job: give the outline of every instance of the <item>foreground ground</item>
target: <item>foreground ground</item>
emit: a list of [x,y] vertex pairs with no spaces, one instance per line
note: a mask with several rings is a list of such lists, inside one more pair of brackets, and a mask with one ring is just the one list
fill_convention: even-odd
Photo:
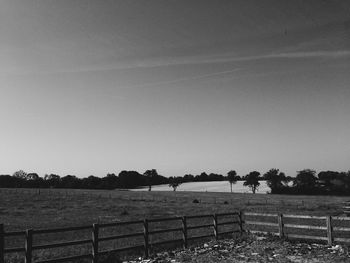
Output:
[[[349,199],[349,197],[311,196],[293,196],[281,195],[191,192],[145,192],[94,190],[48,189],[0,189],[0,218],[5,227],[5,231],[17,230],[50,228],[87,225],[98,222],[115,222],[164,217],[234,212],[239,210],[259,212],[284,213],[314,215],[342,215],[343,202]],[[199,248],[174,254],[170,258],[170,262],[264,262],[269,261],[282,262],[348,262],[347,249],[335,250],[328,250],[328,247],[319,247],[315,245],[300,245],[287,243],[277,240],[249,240],[233,241],[216,243],[208,243],[206,249]],[[67,247],[53,251],[49,250],[39,251],[33,255],[35,260],[39,260],[90,253],[91,249],[90,245],[79,247]],[[68,232],[63,235],[47,235],[35,236],[34,243],[39,244],[44,243],[63,242],[92,237],[90,232]],[[6,247],[23,247],[23,237],[7,240]],[[105,248],[117,248],[123,245],[134,245],[135,241],[127,240],[128,244],[124,242],[107,244]],[[6,262],[22,262],[23,255],[11,254]],[[168,259],[160,258],[158,262],[167,262]],[[310,261],[301,260],[310,256]],[[120,234],[119,229],[114,230]],[[338,256],[333,259],[334,254]]]
[[291,242],[270,236],[266,237],[260,236],[247,236],[238,239],[208,242],[201,246],[185,250],[181,250],[169,252],[159,253],[155,255],[150,259],[141,259],[119,262],[135,263],[139,262],[146,263],[173,263],[177,262],[200,263],[223,263],[263,262],[292,263],[313,262],[311,263],[322,262],[332,263],[341,262],[350,262],[350,257],[348,247],[338,245],[330,246],[313,243],[309,243]]

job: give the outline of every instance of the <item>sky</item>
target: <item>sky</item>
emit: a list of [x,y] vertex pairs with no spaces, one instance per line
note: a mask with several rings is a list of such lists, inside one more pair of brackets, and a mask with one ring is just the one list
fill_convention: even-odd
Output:
[[242,176],[254,170],[264,173],[271,168],[278,168],[292,177],[301,169],[348,171],[350,151],[350,1],[345,0],[148,0],[0,0],[0,174],[10,174],[21,169],[27,172],[36,172],[41,176],[52,173],[82,177],[93,175],[102,177],[109,173],[118,173],[122,170],[135,170],[141,173],[148,169],[155,169],[164,176],[182,176],[187,173],[198,174],[204,171],[225,174],[232,169]]

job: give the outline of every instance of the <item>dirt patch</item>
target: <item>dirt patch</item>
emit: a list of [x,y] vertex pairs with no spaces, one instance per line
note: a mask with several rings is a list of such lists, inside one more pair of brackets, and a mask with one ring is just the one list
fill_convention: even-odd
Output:
[[148,259],[141,259],[123,262],[128,263],[134,263],[138,262],[149,263],[174,263],[178,262],[199,263],[211,263],[218,262],[222,263],[235,262],[260,262],[299,263],[310,262],[314,263],[319,262],[350,262],[349,250],[347,246],[341,245],[330,246],[321,244],[288,241],[269,236],[256,236],[250,235],[238,239],[208,242],[201,246],[183,250],[169,252],[159,253]]

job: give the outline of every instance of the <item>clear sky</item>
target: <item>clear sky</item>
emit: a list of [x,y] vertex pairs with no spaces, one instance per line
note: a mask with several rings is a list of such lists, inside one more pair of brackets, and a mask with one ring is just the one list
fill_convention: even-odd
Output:
[[181,176],[187,173],[197,174],[203,171],[225,174],[233,168],[242,176],[253,170],[264,172],[275,166],[293,177],[298,169],[350,171],[350,0],[341,0],[146,0],[0,0],[0,174],[10,174],[19,169],[36,173],[74,174],[80,177],[92,175],[104,176],[109,172],[118,173],[122,170],[136,170],[140,172],[154,168],[164,176]]

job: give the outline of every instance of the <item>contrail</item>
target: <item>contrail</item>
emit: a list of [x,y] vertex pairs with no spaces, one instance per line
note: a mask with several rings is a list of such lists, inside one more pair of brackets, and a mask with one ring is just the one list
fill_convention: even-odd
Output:
[[223,71],[212,73],[200,75],[195,76],[186,78],[180,78],[167,81],[163,81],[150,83],[140,84],[141,85],[128,86],[128,88],[136,88],[141,87],[156,86],[166,84],[171,84],[175,83],[188,81],[202,79],[215,76],[223,75],[239,71],[240,70],[242,70],[240,68],[236,68],[236,69],[225,71]]

